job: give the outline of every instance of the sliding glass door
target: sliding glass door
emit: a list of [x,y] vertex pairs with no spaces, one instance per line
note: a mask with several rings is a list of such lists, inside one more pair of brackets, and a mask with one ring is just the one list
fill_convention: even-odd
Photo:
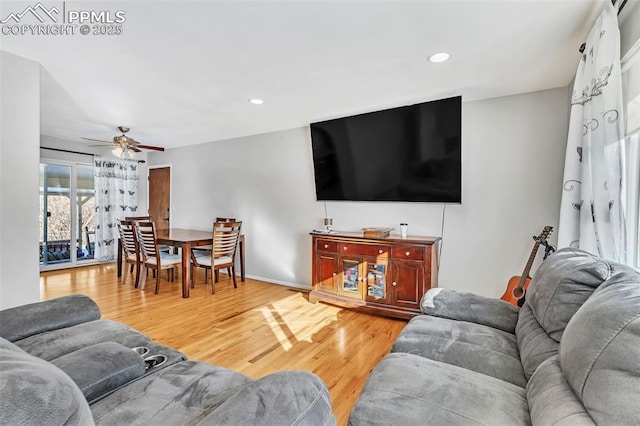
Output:
[[75,221],[78,246],[81,249],[76,249],[79,261],[83,262],[94,259],[95,237],[95,226],[94,217],[96,212],[95,207],[94,173],[92,166],[78,165],[76,169],[77,184],[76,201],[77,216]]
[[93,181],[93,166],[59,161],[40,163],[40,242],[39,252],[41,269],[53,269],[72,266],[94,260],[94,241],[95,227],[94,223],[95,207],[95,193]]

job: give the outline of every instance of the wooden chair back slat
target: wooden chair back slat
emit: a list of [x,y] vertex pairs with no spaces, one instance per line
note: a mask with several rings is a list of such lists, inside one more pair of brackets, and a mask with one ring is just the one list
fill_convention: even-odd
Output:
[[135,222],[136,235],[138,240],[138,244],[144,261],[147,262],[148,259],[159,256],[158,252],[156,235],[154,223],[141,221],[142,222]]
[[152,216],[128,216],[130,217],[125,217],[124,220],[137,222],[135,221],[141,221],[152,222],[153,220]]
[[118,222],[118,229],[123,249],[127,255],[135,255],[138,253],[137,240],[135,234],[135,230],[133,222],[128,220],[123,220]]
[[216,217],[215,222],[236,222],[236,218],[234,217]]
[[215,222],[213,228],[213,254],[215,258],[226,256],[233,258],[235,257],[235,252],[239,239],[242,222]]

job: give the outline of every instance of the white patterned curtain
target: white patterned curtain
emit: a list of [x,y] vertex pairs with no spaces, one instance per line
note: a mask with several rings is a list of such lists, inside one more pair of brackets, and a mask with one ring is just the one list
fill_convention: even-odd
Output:
[[116,259],[117,227],[117,220],[122,219],[126,216],[135,216],[138,206],[138,165],[137,161],[125,159],[106,158],[95,156],[95,161],[94,173],[96,197],[96,221],[95,244],[95,258],[101,261],[107,261]]
[[568,246],[577,247],[611,260],[627,263],[626,228],[625,224],[626,186],[625,179],[624,122],[620,64],[620,40],[616,6],[607,0],[605,9],[597,20],[586,41],[586,46],[578,67],[573,90],[562,193],[558,241],[560,247]]

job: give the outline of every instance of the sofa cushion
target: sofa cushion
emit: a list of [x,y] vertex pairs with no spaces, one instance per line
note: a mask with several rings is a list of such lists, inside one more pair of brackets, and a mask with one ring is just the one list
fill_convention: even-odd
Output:
[[183,361],[146,376],[115,391],[107,398],[102,399],[90,405],[96,424],[116,425],[186,424],[196,419],[203,418],[231,395],[235,390],[251,381],[251,379],[243,375],[218,366],[192,361]]
[[388,355],[376,366],[364,387],[350,415],[349,424],[354,425],[493,425],[530,424],[525,389],[495,378],[456,366],[405,353],[393,353]]
[[527,396],[532,424],[545,425],[595,425],[581,402],[568,384],[560,368],[559,357],[555,355],[541,363],[527,384]]
[[540,265],[527,291],[525,306],[521,310],[516,328],[516,335],[526,378],[529,379],[540,363],[557,353],[557,345],[561,339],[567,324],[576,312],[602,283],[609,278],[611,273],[609,264],[598,257],[581,250],[565,248],[556,252]]
[[[335,418],[332,412],[330,397],[327,387],[321,379],[309,372],[303,371],[285,371],[272,374],[247,384],[238,389],[234,394],[197,424],[208,425],[305,425],[313,426],[335,425]],[[270,410],[265,407],[279,407]]]
[[592,296],[575,315],[568,324],[560,344],[559,360],[562,371],[573,391],[583,403],[588,413],[597,424],[639,424],[640,417],[640,272],[620,265],[612,264],[612,277],[596,290]]
[[146,346],[150,349],[158,347],[164,348],[162,352],[171,359],[182,360],[186,358],[183,354],[167,347],[155,344],[144,334],[123,324],[109,320],[97,320],[32,336],[28,338],[15,342],[15,344],[30,354],[49,361],[86,347],[103,342],[114,342],[130,348],[141,346]]
[[504,380],[524,388],[526,383],[521,364],[515,335],[507,332],[483,325],[461,321],[457,321],[425,315],[421,315],[413,318],[399,335],[392,347],[392,352],[402,352],[412,354],[458,366]]
[[217,366],[200,362],[183,361],[141,379],[117,390],[106,398],[102,399],[91,405],[96,424],[115,425],[188,424],[227,424],[231,425],[252,424],[278,425],[293,424],[335,424],[326,385],[312,373],[291,371],[273,374],[256,381],[236,372]]
[[55,359],[50,362],[64,371],[78,386],[85,397],[89,402],[145,374],[146,366],[143,358],[131,349],[113,342],[104,342],[84,348]]
[[422,314],[485,325],[514,334],[518,317],[518,308],[502,300],[482,296],[470,293],[441,288],[432,288],[425,293],[421,300],[421,310]]
[[58,368],[47,362],[28,354],[6,340],[0,337],[0,424],[7,425],[92,425],[93,421],[90,409],[82,393],[70,377]]
[[82,323],[99,319],[101,315],[100,310],[94,301],[83,295],[71,295],[47,301],[25,305],[0,311],[0,337],[13,342],[41,333],[72,326]]

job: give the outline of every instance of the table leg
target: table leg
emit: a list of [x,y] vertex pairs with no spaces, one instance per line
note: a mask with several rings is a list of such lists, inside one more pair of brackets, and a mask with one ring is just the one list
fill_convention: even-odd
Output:
[[189,274],[190,270],[189,264],[190,260],[189,253],[190,255],[190,243],[186,242],[183,242],[182,247],[182,294],[183,298],[190,298],[190,278]]
[[117,277],[121,277],[122,275],[122,269],[123,253],[123,249],[122,244],[120,238],[118,238],[117,241]]
[[243,235],[240,241],[240,260],[241,278],[241,282],[245,282],[245,239]]

